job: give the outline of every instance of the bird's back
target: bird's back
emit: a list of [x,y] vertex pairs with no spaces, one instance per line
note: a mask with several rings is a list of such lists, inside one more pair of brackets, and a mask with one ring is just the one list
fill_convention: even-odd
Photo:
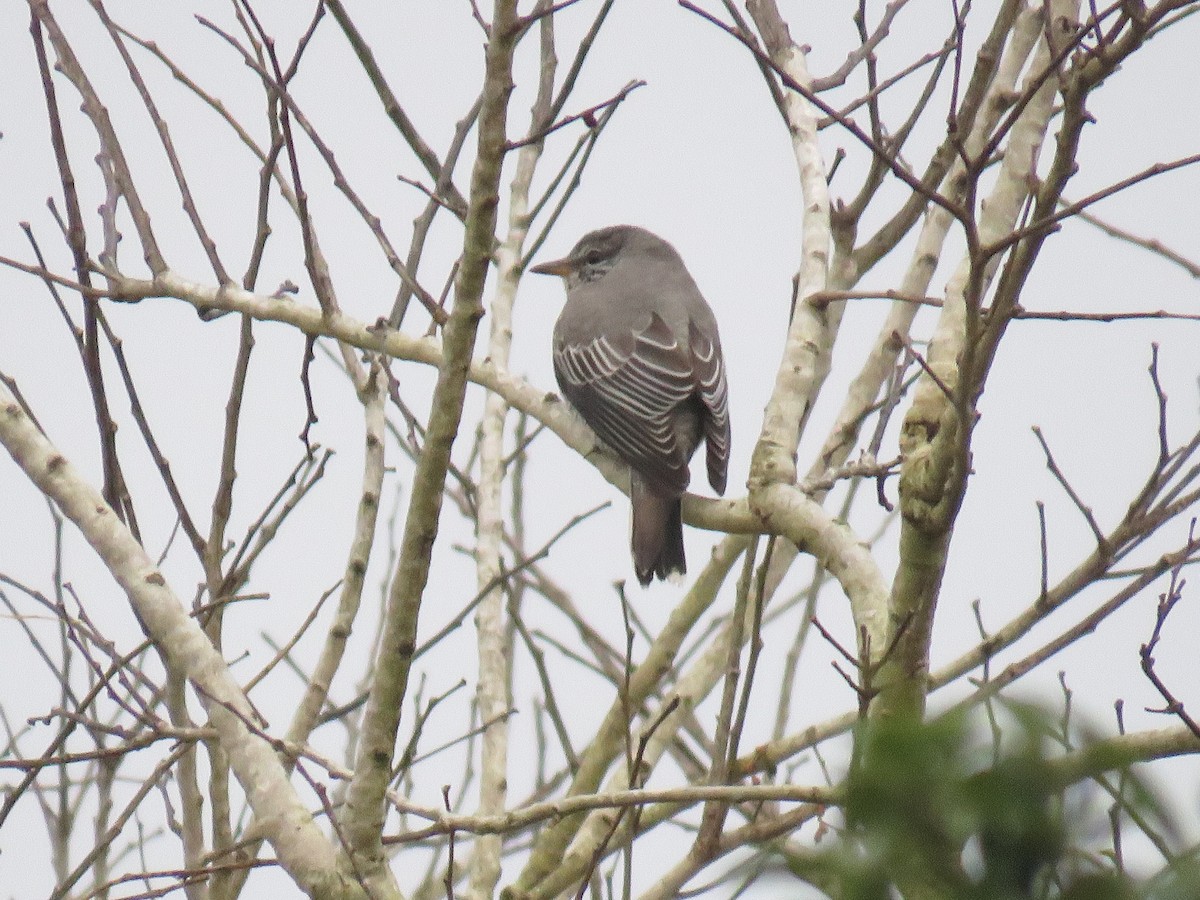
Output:
[[635,571],[641,583],[686,572],[680,499],[689,482],[689,460],[703,439],[706,443],[709,484],[720,494],[725,490],[730,441],[726,377],[715,317],[673,246],[654,235],[635,226],[613,226],[584,235],[566,258],[534,266],[533,272],[564,277],[568,298],[554,331],[554,368],[562,393],[597,434],[631,469],[632,547]]
[[[605,351],[611,350],[611,358],[629,358],[639,341],[666,325],[678,347],[674,365],[682,364],[694,389],[681,397],[671,416],[677,455],[670,463],[674,482],[681,490],[687,483],[687,462],[704,437],[709,439],[709,481],[718,492],[724,490],[729,442],[729,425],[725,399],[725,378],[715,317],[673,246],[644,230],[623,226],[627,231],[622,248],[610,267],[590,279],[582,278],[569,285],[567,301],[555,327],[556,372],[561,388],[593,428],[611,443],[617,436],[611,433],[613,424],[597,419],[602,413],[593,396],[584,394],[563,368],[564,350],[589,346],[602,337]],[[604,359],[575,357],[588,372],[597,371]],[[716,361],[716,369],[706,368],[709,361]],[[637,469],[639,460],[626,458]]]

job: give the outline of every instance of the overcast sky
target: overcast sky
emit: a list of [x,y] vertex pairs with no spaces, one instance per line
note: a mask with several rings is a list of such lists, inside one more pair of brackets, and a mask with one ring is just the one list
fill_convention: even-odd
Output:
[[[730,374],[734,435],[729,493],[740,495],[781,349],[799,248],[800,197],[787,134],[751,60],[732,39],[669,0],[628,0],[616,4],[567,111],[601,102],[634,78],[648,82],[625,102],[597,147],[583,183],[541,257],[559,257],[586,230],[623,221],[643,225],[674,242],[718,315]],[[1037,595],[1039,574],[1036,500],[1046,501],[1051,538],[1050,579],[1078,564],[1091,534],[1052,482],[1030,428],[1038,424],[1102,525],[1114,523],[1156,455],[1155,398],[1146,371],[1156,341],[1176,440],[1198,427],[1200,323],[1013,323],[993,369],[974,446],[974,474],[959,522],[934,640],[934,668],[977,641],[970,603],[979,598],[987,624],[997,626]],[[203,324],[184,303],[153,300],[108,309],[185,496],[205,511],[217,476],[221,424],[238,326],[234,316]],[[252,654],[248,671],[270,656],[258,633],[287,619],[279,638],[340,575],[345,540],[340,523],[351,522],[361,471],[361,412],[348,385],[318,353],[316,439],[337,451],[326,480],[286,533],[286,550],[265,556],[250,589],[271,591],[270,603],[245,605],[226,655]],[[1078,198],[1149,165],[1197,152],[1195,84],[1200,84],[1200,16],[1155,40],[1097,94],[1070,197]],[[332,19],[324,22],[292,90],[357,188],[406,251],[409,225],[424,199],[395,176],[425,177],[384,118]],[[413,121],[440,152],[475,95],[482,48],[466,2],[351,4]],[[614,505],[566,538],[547,562],[607,634],[622,627],[611,584],[629,576],[626,502],[587,464],[545,433],[536,443],[529,490],[530,547],[538,546],[579,510],[611,498]],[[0,256],[32,259],[18,222],[30,222],[55,270],[68,274],[71,264],[44,203],[61,200],[23,3],[0,7],[0,58],[7,62],[0,102]],[[0,266],[0,371],[16,379],[52,439],[98,483],[95,426],[78,358],[47,290],[32,278]],[[1021,301],[1030,310],[1200,310],[1198,284],[1183,269],[1070,221],[1047,247]],[[252,237],[257,166],[220,123],[144,54],[138,54],[228,266],[241,274]],[[304,341],[284,326],[262,326],[251,382],[237,524],[244,528],[299,454],[304,407],[297,379]],[[125,148],[145,178],[159,235],[174,269],[202,281],[212,277],[180,208],[154,135],[87,3],[53,4],[128,140]],[[1138,672],[1137,649],[1154,622],[1149,595],[1109,620],[1093,640],[1052,662],[1024,689],[1052,693],[1061,669],[1082,706],[1111,729],[1111,703],[1124,697],[1131,730],[1167,724],[1141,710],[1157,700]],[[158,44],[261,134],[259,88],[233,51],[176,4],[111,3],[113,17]],[[362,224],[340,200],[313,155],[307,180],[342,307],[365,322],[387,314],[395,281]],[[1095,207],[1097,215],[1200,260],[1200,171],[1187,169],[1142,184]],[[6,456],[0,460],[0,572],[51,592],[52,529],[45,503]],[[512,368],[551,392],[550,333],[563,297],[558,280],[529,278],[518,298]],[[883,300],[849,306],[828,384],[799,454],[804,472],[887,309]],[[818,75],[835,68],[849,47],[851,4],[780,3]],[[69,527],[66,577],[115,637],[132,642],[138,634],[120,594]],[[44,711],[50,682],[11,622],[0,631],[4,696],[13,722]],[[949,2],[913,0],[881,52],[881,71],[892,72],[940,44],[951,27]],[[472,595],[474,575],[451,545],[472,540],[455,516],[440,547],[421,631],[431,634]],[[175,521],[123,405],[117,404],[147,544],[153,556],[162,550]],[[59,78],[59,98],[88,216],[101,200],[92,162],[96,146],[71,87]],[[842,711],[854,700],[828,669],[832,653],[824,646],[805,657],[807,720]],[[48,884],[6,835],[0,865],[0,895],[34,896]],[[273,236],[260,287],[305,281],[295,238],[284,226]],[[852,153],[831,184],[834,197],[854,194],[865,160],[851,139],[829,128],[822,138],[826,160],[841,146]],[[457,227],[441,222],[420,276],[436,294],[456,253]],[[308,22],[296,3],[263,2],[258,11],[285,49]],[[181,540],[164,565],[178,593],[190,602],[199,575]],[[678,588],[657,586],[634,595],[638,611],[652,628],[665,619]],[[1195,652],[1178,643],[1162,653],[1164,674],[1195,686]],[[531,41],[520,57],[512,130],[528,122]],[[905,152],[919,169],[944,128],[937,111]],[[893,288],[908,259],[901,251],[865,279],[860,288]],[[431,374],[407,364],[397,367],[405,396],[418,402]],[[849,621],[841,592],[829,591],[820,617],[845,630]],[[688,529],[688,556],[697,571],[717,536]],[[232,29],[229,6],[213,1],[188,8]],[[1195,635],[1200,619],[1192,604],[1179,611],[1173,635]],[[916,85],[887,97],[884,114],[899,122]],[[567,35],[585,27],[592,2],[560,18]],[[882,538],[877,554],[889,573],[895,561],[895,527]],[[38,811],[27,803],[17,832],[38,840]],[[930,289],[937,295],[960,257],[949,249]],[[438,693],[469,672],[434,672],[426,693]],[[904,196],[892,185],[860,236]],[[568,130],[548,145],[548,158],[561,159],[578,132]],[[880,512],[866,505],[851,520],[869,536]],[[436,804],[442,779],[431,774],[417,802]],[[121,257],[131,273],[142,271],[131,232]],[[470,626],[459,635],[464,665],[474,652]],[[367,639],[375,614],[366,612],[356,638]],[[926,337],[935,318],[927,310],[915,330]],[[355,687],[349,677],[334,692],[345,700]],[[369,583],[386,577],[379,553]],[[46,740],[44,730],[31,737],[26,753]],[[984,18],[966,40],[977,47]],[[391,484],[403,489],[407,468]]]

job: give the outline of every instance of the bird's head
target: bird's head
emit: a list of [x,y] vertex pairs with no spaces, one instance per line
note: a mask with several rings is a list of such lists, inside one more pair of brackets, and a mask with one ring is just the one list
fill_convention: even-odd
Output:
[[534,273],[559,276],[566,281],[568,288],[580,283],[596,281],[612,269],[624,252],[635,250],[640,239],[644,236],[654,238],[650,233],[633,226],[619,225],[596,230],[583,236],[566,257],[537,265],[529,270]]

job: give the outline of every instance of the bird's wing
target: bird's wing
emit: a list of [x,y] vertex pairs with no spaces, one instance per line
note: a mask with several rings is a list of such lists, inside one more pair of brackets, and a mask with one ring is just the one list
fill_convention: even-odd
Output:
[[652,314],[648,327],[624,340],[605,335],[580,343],[565,342],[556,347],[553,358],[556,375],[562,391],[601,440],[644,478],[651,488],[666,494],[681,494],[688,484],[687,448],[679,447],[673,412],[693,395],[696,389],[690,348],[681,347],[671,330],[657,314]]
[[726,486],[731,440],[731,432],[728,405],[728,390],[724,363],[720,346],[694,323],[689,322],[689,342],[693,363],[694,387],[707,413],[703,418],[708,478],[713,490],[723,495]]

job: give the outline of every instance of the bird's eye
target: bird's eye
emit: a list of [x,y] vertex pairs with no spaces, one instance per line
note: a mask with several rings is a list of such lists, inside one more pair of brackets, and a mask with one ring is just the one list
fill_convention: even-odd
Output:
[[585,262],[590,265],[594,265],[598,263],[602,260],[603,256],[602,252],[598,248],[594,248],[587,251],[584,258]]

